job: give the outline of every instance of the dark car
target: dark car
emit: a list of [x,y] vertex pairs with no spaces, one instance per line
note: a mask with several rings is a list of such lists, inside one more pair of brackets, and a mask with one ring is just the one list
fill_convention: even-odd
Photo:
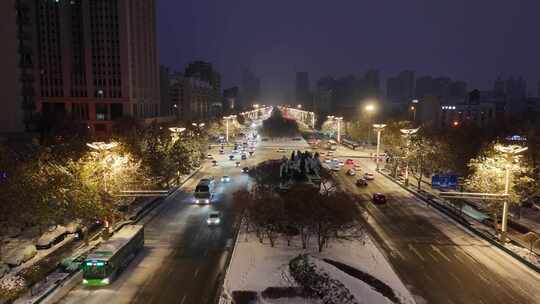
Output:
[[234,155],[229,155],[229,159],[232,160],[234,160]]
[[215,160],[212,161],[213,166],[217,166],[217,161]]
[[374,204],[386,204],[387,200],[385,195],[380,193],[376,193],[374,194],[373,195],[373,200],[372,200]]
[[363,187],[368,186],[368,185],[367,181],[363,178],[361,178],[356,181],[356,186]]
[[246,160],[247,158],[246,154],[242,154],[241,157],[242,160]]
[[242,167],[242,173],[248,173],[249,172],[249,168],[248,167],[244,167],[243,169]]

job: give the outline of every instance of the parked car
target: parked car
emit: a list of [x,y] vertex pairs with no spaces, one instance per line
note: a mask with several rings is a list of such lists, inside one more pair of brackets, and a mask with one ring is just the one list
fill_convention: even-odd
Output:
[[240,165],[240,161],[236,161],[235,165],[237,166],[235,167],[239,167]]
[[218,164],[216,160],[212,160],[212,162],[213,166],[217,166],[217,164]]
[[355,176],[356,175],[356,171],[354,169],[351,169],[347,170],[347,175],[351,176]]
[[350,159],[347,159],[345,163],[348,165],[354,165],[354,160]]
[[229,155],[229,159],[232,160],[234,160],[235,156],[233,155]]
[[246,160],[247,158],[247,156],[244,152],[241,156],[242,161],[243,160]]
[[207,154],[207,159],[213,159],[213,156],[211,154]]
[[373,198],[372,200],[374,204],[386,204],[387,200],[385,195],[381,193],[375,193],[373,194]]
[[220,149],[219,152],[219,154],[224,154],[225,153],[224,149]]
[[47,249],[60,242],[65,238],[68,233],[66,227],[59,225],[58,225],[53,228],[50,229],[46,232],[37,240],[36,247],[38,250],[41,249]]
[[335,165],[331,167],[331,170],[336,172],[340,171],[341,167],[337,166],[339,165]]
[[360,187],[364,187],[369,185],[368,184],[367,181],[363,178],[361,178],[356,181],[356,186]]
[[374,174],[369,172],[367,172],[364,174],[364,178],[367,180],[374,180],[375,178]]

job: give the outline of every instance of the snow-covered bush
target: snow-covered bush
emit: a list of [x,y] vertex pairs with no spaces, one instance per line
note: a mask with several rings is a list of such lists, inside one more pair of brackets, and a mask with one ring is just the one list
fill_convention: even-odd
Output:
[[324,304],[359,304],[349,290],[339,281],[331,278],[325,272],[318,269],[314,264],[309,261],[309,257],[306,255],[300,255],[289,262],[289,269],[292,276],[300,285],[318,295]]
[[6,274],[8,273],[10,268],[9,267],[9,266],[1,262],[0,263],[0,279]]
[[0,303],[8,302],[12,301],[26,289],[25,281],[22,277],[18,276],[12,276],[8,275],[0,280]]
[[34,245],[26,244],[21,244],[5,253],[2,259],[5,263],[13,267],[19,266],[21,264],[29,260],[35,256],[37,252]]

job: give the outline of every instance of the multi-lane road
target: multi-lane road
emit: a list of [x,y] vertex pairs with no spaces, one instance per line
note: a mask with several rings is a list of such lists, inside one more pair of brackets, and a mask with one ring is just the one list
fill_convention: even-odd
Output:
[[[200,171],[180,189],[164,201],[161,206],[148,216],[145,226],[145,248],[118,279],[106,288],[93,288],[78,286],[63,299],[62,303],[155,303],[202,304],[211,303],[219,289],[219,282],[225,270],[226,260],[232,249],[235,232],[234,223],[232,194],[234,190],[246,186],[248,179],[232,161],[225,160],[228,154],[218,156],[217,150],[211,153],[218,157],[219,166],[213,168],[208,161]],[[395,184],[378,174],[366,189],[358,189],[354,184],[355,178],[345,176],[344,170],[337,175],[345,190],[354,192],[368,201],[373,192],[383,192],[390,198],[386,206],[367,205],[368,215],[368,230],[400,277],[415,296],[418,303],[539,303],[540,285],[539,277],[490,244],[467,232],[445,217],[441,215]],[[215,202],[208,206],[199,206],[192,203],[192,191],[199,179],[211,175],[218,179],[223,175],[232,176],[232,182],[226,184],[218,183],[218,194]],[[275,152],[277,147],[290,148],[291,142],[274,142],[267,144],[268,148],[259,148],[254,157],[241,164],[250,166],[267,159],[276,159],[288,154]],[[208,227],[205,220],[210,210],[220,210],[224,216],[222,226]],[[365,158],[357,158],[364,169],[373,170],[373,163]],[[337,154],[354,156],[354,152],[340,147]]]
[[[249,166],[269,158],[274,158],[280,155],[271,150],[262,149],[255,152],[254,157],[242,162],[242,166],[235,167],[235,161],[228,160],[229,153],[220,156],[215,148],[211,152],[218,161],[218,167],[211,166],[210,161],[206,161],[201,170],[180,189],[165,199],[163,203],[147,217],[145,227],[145,246],[143,250],[122,274],[110,286],[97,288],[78,286],[65,297],[61,303],[94,303],[98,304],[135,303],[158,303],[199,304],[213,303],[221,279],[224,274],[227,258],[233,248],[235,235],[232,194],[235,190],[245,186],[249,177],[241,172],[241,167]],[[200,179],[208,176],[215,176],[217,183],[217,194],[211,205],[193,205],[193,190]],[[223,215],[221,226],[209,227],[206,222],[207,213],[214,210],[220,211]],[[231,176],[231,183],[221,183],[220,178],[224,175]],[[241,156],[236,154],[237,159]]]
[[[381,175],[376,174],[375,180],[370,182],[368,188],[359,188],[353,183],[357,178],[346,176],[344,168],[337,176],[344,188],[359,195],[367,203],[368,221],[368,230],[400,277],[416,298],[418,303],[527,303],[540,303],[540,281],[539,276],[487,242],[464,230],[450,219],[440,214],[408,192]],[[387,205],[374,205],[369,202],[374,192],[380,192],[387,195],[388,201]],[[374,173],[374,165],[371,160],[364,158],[355,158],[364,169]],[[355,153],[341,148],[338,154],[350,155]]]

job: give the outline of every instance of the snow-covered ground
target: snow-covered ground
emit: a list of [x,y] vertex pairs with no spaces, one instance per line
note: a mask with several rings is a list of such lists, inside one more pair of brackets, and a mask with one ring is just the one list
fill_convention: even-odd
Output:
[[[368,238],[363,241],[345,242],[341,243],[333,242],[322,253],[318,253],[315,247],[304,251],[296,240],[289,248],[285,241],[281,240],[272,248],[266,240],[264,244],[259,243],[258,239],[253,234],[240,233],[224,284],[225,289],[230,293],[234,291],[245,290],[261,292],[269,287],[287,287],[296,285],[288,270],[289,261],[300,254],[306,253],[313,257],[320,258],[328,258],[348,265],[369,274],[390,286],[403,303],[415,303],[412,296],[373,242]],[[365,283],[345,273],[333,266],[321,261],[323,269],[334,278],[338,279],[350,289],[360,303],[392,303]],[[319,301],[296,298],[284,299],[285,303],[319,303]],[[264,303],[280,303],[279,301],[264,299]]]
[[294,138],[298,140],[293,140],[293,138],[267,138],[267,140],[261,141],[259,147],[264,149],[265,148],[273,148],[296,149],[300,149],[302,150],[310,148],[309,144],[305,141],[305,139],[300,136]]

